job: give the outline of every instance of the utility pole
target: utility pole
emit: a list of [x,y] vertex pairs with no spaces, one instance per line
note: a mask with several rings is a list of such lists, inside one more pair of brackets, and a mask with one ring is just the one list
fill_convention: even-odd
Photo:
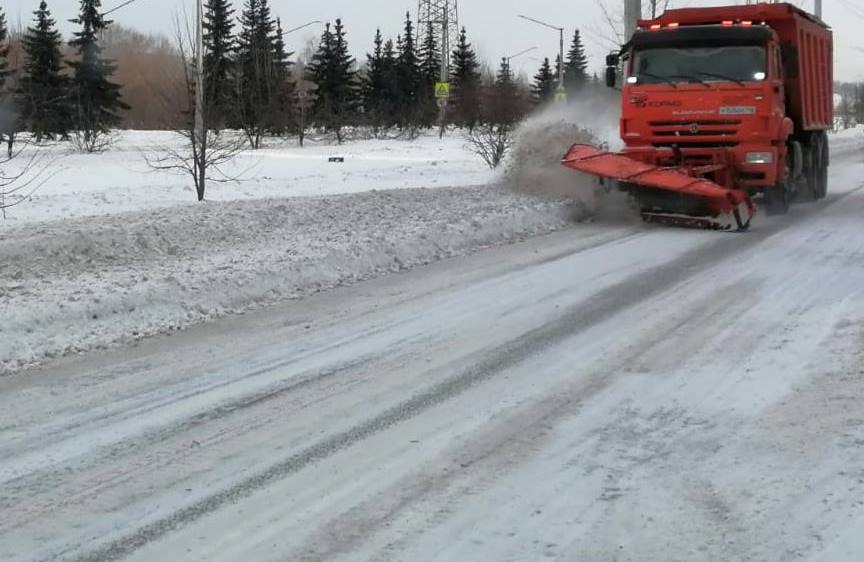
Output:
[[822,6],[823,4],[822,0],[815,0],[815,5],[814,9],[815,15],[821,19],[823,14]]
[[559,45],[558,82],[555,94],[555,100],[561,103],[566,102],[566,92],[564,83],[565,75],[564,53],[565,45],[564,28],[552,25],[537,19],[523,15],[519,15],[518,17],[550,29],[556,30],[559,34]]
[[198,162],[196,162],[198,177],[198,193],[204,193],[206,178],[206,134],[204,118],[204,105],[205,101],[204,84],[204,54],[203,21],[203,0],[197,0],[195,46],[195,98],[194,135],[197,148]]
[[[442,38],[441,48],[442,52],[440,74],[440,82],[443,84],[449,84],[450,80],[449,71],[449,55],[450,51],[449,36],[449,22],[448,11],[445,9],[443,17],[441,34]],[[447,110],[449,98],[443,97],[439,99],[440,114],[439,119],[440,123],[439,132],[439,138],[443,138],[446,128]]]
[[625,35],[624,40],[625,43],[629,41],[635,33],[637,28],[638,22],[642,17],[642,9],[641,0],[624,0]]
[[439,115],[439,136],[443,137],[446,127],[446,117],[449,98],[449,91],[451,46],[455,41],[459,33],[458,12],[458,0],[419,0],[418,11],[418,34],[431,31],[437,43],[441,48],[441,56],[440,83],[436,85],[434,93],[440,110]]
[[[309,101],[309,93],[311,89],[311,84],[306,82],[304,78],[305,71],[300,73],[301,78],[297,81],[296,90],[296,95],[298,99],[298,104],[300,111],[299,138],[299,146],[304,148],[305,137],[306,117]],[[302,25],[283,31],[283,37],[317,24],[323,24],[324,22],[320,20],[314,20]]]

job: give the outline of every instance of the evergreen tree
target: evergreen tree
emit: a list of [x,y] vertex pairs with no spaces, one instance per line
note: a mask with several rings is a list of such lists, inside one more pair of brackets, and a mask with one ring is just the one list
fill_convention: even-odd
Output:
[[6,17],[2,7],[0,7],[0,89],[4,88],[6,84],[5,83],[10,73],[8,59],[10,48],[8,42],[8,29]]
[[570,49],[567,56],[565,67],[565,86],[570,93],[575,92],[588,82],[588,61],[582,41],[580,31],[576,29]]
[[398,79],[398,52],[392,40],[388,40],[384,45],[382,65],[383,82],[385,86],[384,91],[384,98],[386,101],[383,108],[383,113],[385,117],[384,124],[388,127],[393,127],[398,123],[397,112],[401,91]]
[[277,18],[276,23],[276,34],[273,41],[273,72],[275,79],[276,91],[272,101],[271,119],[269,124],[271,132],[278,134],[286,132],[295,125],[295,88],[291,76],[291,68],[294,64],[291,60],[293,53],[287,52],[284,40],[284,33],[281,23],[281,19]]
[[402,127],[418,125],[421,111],[420,100],[420,93],[422,86],[422,82],[413,24],[409,12],[406,16],[404,34],[401,39],[397,65],[397,81],[400,86],[398,101],[399,105],[397,109],[399,123]]
[[425,31],[425,36],[420,48],[419,57],[420,89],[418,93],[418,99],[421,106],[421,124],[427,127],[432,125],[436,119],[437,107],[434,89],[441,76],[441,55],[436,40],[433,26],[431,21]]
[[234,45],[233,30],[234,24],[232,20],[234,12],[228,0],[207,0],[203,22],[204,34],[204,44],[205,118],[207,128],[220,129],[228,123],[233,103],[233,55]]
[[74,39],[68,44],[76,49],[77,58],[67,64],[73,69],[72,88],[72,106],[74,126],[80,136],[79,148],[91,152],[100,148],[99,139],[121,121],[118,112],[130,108],[121,99],[120,86],[108,81],[115,69],[113,62],[102,57],[99,36],[111,22],[104,20],[101,11],[101,0],[80,0],[80,17],[69,21],[80,26],[80,31],[74,33]]
[[459,126],[471,129],[478,123],[481,113],[481,82],[480,65],[476,53],[468,41],[466,28],[462,27],[457,44],[452,56],[453,72],[451,77],[452,113],[455,123]]
[[512,72],[508,58],[504,58],[499,66],[494,83],[487,95],[489,99],[486,103],[486,118],[488,122],[499,127],[513,127],[523,115],[524,110],[518,86]]
[[388,41],[386,47],[379,28],[375,35],[373,52],[367,55],[367,72],[362,87],[362,103],[369,122],[376,132],[381,128],[387,126],[391,118],[390,116],[393,106],[392,92],[393,68],[395,56],[392,41]]
[[15,138],[20,126],[20,122],[15,94],[8,91],[6,82],[11,74],[8,61],[9,50],[8,39],[8,29],[5,14],[0,7],[0,141],[6,141],[8,158],[12,158]]
[[318,87],[313,109],[316,121],[330,131],[335,132],[339,143],[343,141],[343,128],[355,119],[358,106],[357,72],[354,68],[355,60],[350,56],[345,31],[341,19],[337,19],[332,31],[329,23],[327,24],[318,49],[307,69],[309,80],[315,83]]
[[34,134],[38,143],[44,138],[54,139],[57,135],[63,137],[68,133],[70,122],[68,95],[69,81],[62,73],[62,56],[61,52],[62,38],[45,0],[43,0],[34,14],[34,26],[27,28],[22,41],[26,61],[24,65],[18,89],[19,109],[26,128]]
[[534,82],[532,86],[532,101],[536,104],[541,104],[547,102],[552,98],[556,87],[556,78],[552,71],[550,60],[547,56],[544,60],[538,72],[534,77]]
[[277,22],[271,15],[269,0],[246,0],[240,19],[241,29],[237,40],[236,77],[235,92],[238,96],[234,104],[238,114],[239,125],[243,128],[252,147],[258,149],[265,132],[281,132],[287,127],[291,114],[291,88],[288,84],[288,58]]

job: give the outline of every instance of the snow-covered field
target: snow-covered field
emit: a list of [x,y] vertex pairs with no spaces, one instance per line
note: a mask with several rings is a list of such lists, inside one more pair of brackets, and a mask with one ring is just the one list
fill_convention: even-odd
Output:
[[[305,148],[298,147],[295,142],[268,141],[264,148],[256,151],[247,150],[225,168],[227,175],[240,178],[238,182],[209,184],[207,199],[213,201],[229,201],[268,198],[325,195],[404,188],[479,185],[488,183],[492,174],[479,158],[467,150],[462,134],[454,133],[441,139],[431,133],[414,140],[381,140],[351,141],[339,146],[308,139]],[[40,221],[119,213],[129,211],[194,205],[195,194],[190,178],[166,172],[154,171],[147,163],[147,156],[159,156],[161,146],[181,147],[183,141],[174,133],[127,131],[118,134],[112,147],[103,153],[90,155],[73,153],[66,143],[39,149],[42,177],[48,179],[32,196],[29,202],[8,210],[5,226]],[[329,163],[331,156],[345,157],[344,163]],[[18,158],[19,163],[26,162],[26,158]]]

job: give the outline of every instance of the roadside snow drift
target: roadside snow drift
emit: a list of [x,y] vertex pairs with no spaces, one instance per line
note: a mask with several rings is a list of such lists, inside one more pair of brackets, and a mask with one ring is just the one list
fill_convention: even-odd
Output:
[[46,358],[91,349],[175,329],[270,302],[294,298],[441,259],[559,229],[571,221],[578,208],[559,200],[540,200],[493,187],[400,190],[324,197],[209,203],[163,211],[148,211],[9,228],[0,239],[0,299],[4,304],[0,335],[0,374]]

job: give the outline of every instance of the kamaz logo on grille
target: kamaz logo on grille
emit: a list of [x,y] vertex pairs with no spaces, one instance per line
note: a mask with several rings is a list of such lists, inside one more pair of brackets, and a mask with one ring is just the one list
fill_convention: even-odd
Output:
[[689,128],[689,132],[694,135],[699,134],[699,133],[701,129],[698,123],[692,123]]

